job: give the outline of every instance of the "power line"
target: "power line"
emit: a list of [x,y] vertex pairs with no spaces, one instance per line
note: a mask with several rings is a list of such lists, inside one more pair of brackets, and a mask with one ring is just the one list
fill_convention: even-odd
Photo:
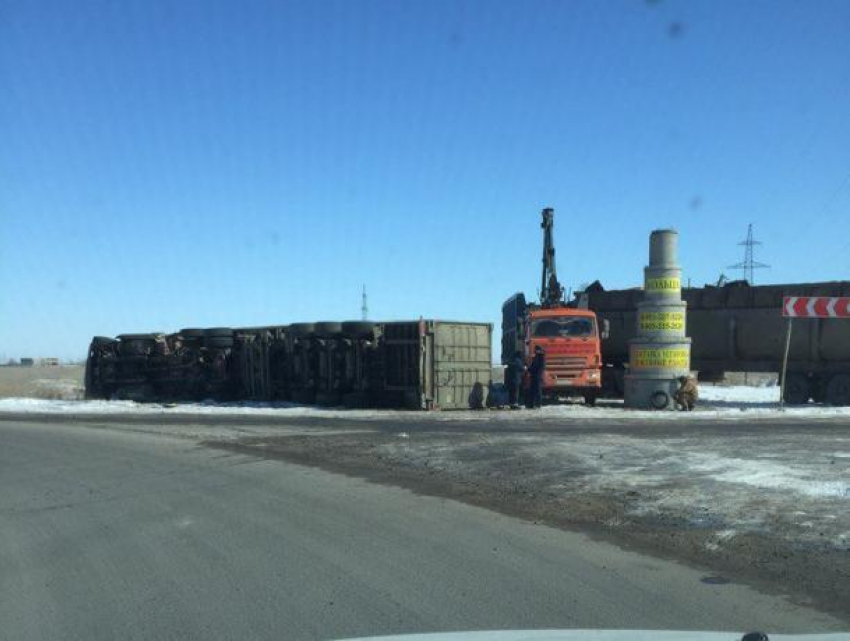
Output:
[[769,268],[769,265],[755,261],[754,252],[755,246],[763,244],[753,238],[753,226],[751,222],[748,226],[748,230],[746,239],[737,244],[745,247],[744,260],[728,267],[730,269],[741,270],[743,273],[743,277],[750,285],[754,285],[754,269]]

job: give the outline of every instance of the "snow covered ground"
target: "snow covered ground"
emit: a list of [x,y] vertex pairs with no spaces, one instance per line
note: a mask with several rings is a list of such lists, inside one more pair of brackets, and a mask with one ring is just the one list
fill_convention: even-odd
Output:
[[[185,403],[175,404],[137,403],[130,401],[85,401],[24,398],[0,398],[0,413],[68,413],[108,415],[134,414],[155,416],[164,414],[195,415],[344,418],[362,420],[394,420],[410,415],[410,412],[395,410],[353,410],[294,405],[290,403]],[[787,407],[779,412],[779,387],[713,386],[703,384],[700,388],[700,403],[695,411],[687,415],[689,419],[748,419],[784,416],[822,418],[850,416],[850,407],[834,407],[811,404],[800,407]],[[504,410],[436,412],[417,415],[435,421],[449,420],[492,421],[543,421],[548,422],[569,419],[609,419],[628,420],[633,418],[659,420],[675,420],[683,418],[681,413],[625,410],[620,401],[600,401],[597,407],[587,407],[579,403],[569,403],[547,406],[538,411],[514,411]]]
[[717,533],[708,546],[721,546],[742,533],[772,533],[800,543],[813,543],[850,551],[850,429],[843,423],[773,430],[770,425],[731,423],[724,427],[714,424],[706,430],[679,428],[669,423],[670,428],[605,431],[570,428],[524,434],[513,432],[459,433],[446,432],[400,433],[380,446],[381,460],[393,460],[462,478],[497,479],[525,485],[534,493],[568,497],[615,496],[624,502],[624,518],[675,519],[688,527]]

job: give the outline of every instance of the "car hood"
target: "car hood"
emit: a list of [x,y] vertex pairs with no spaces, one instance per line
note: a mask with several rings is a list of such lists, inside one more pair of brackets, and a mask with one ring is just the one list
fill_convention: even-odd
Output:
[[[383,641],[740,641],[744,632],[717,632],[653,630],[513,630],[511,631],[491,631],[398,635],[375,637],[365,637],[361,639],[379,639]],[[835,633],[803,634],[769,634],[770,641],[850,641],[850,632]]]

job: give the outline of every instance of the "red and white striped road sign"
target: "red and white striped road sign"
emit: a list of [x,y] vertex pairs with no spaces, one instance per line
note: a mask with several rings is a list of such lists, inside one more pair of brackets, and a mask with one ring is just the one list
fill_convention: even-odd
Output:
[[790,296],[784,298],[782,316],[787,317],[818,318],[850,318],[850,297],[798,297]]

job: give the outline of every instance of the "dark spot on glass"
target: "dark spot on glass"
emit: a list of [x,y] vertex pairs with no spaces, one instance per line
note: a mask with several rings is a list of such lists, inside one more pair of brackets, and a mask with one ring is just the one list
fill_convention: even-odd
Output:
[[691,198],[689,205],[692,210],[697,210],[701,208],[703,201],[700,196],[695,196]]
[[460,32],[454,31],[449,34],[448,42],[452,46],[460,46],[463,42],[464,39],[462,34]]
[[274,245],[278,245],[280,242],[280,234],[277,232],[272,232],[269,236],[270,242]]
[[685,26],[682,22],[674,21],[669,24],[667,29],[669,37],[673,39],[677,39],[683,36],[685,30]]
[[728,584],[732,581],[724,577],[720,576],[704,576],[699,580],[703,583],[713,585],[723,585]]

